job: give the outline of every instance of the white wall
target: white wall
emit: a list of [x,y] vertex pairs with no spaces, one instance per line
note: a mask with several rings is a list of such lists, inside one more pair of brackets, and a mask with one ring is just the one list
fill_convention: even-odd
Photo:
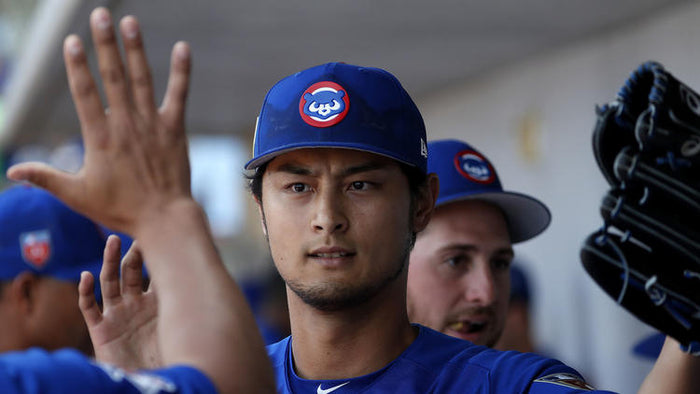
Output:
[[[602,225],[597,206],[607,187],[595,163],[591,148],[591,133],[595,122],[594,105],[611,101],[631,71],[646,60],[657,60],[682,81],[700,91],[700,44],[700,4],[690,4],[617,31],[607,32],[596,38],[492,71],[475,81],[448,89],[418,101],[431,139],[457,137],[472,143],[494,162],[505,188],[531,194],[543,200],[553,212],[553,221],[549,229],[537,238],[517,246],[516,251],[527,259],[536,282],[538,302],[535,309],[537,339],[544,349],[578,369],[596,386],[625,393],[635,392],[652,363],[632,355],[630,350],[634,343],[653,330],[639,322],[600,290],[586,274],[579,260],[579,247],[586,236]],[[528,157],[524,154],[521,141],[525,134],[540,152]]]

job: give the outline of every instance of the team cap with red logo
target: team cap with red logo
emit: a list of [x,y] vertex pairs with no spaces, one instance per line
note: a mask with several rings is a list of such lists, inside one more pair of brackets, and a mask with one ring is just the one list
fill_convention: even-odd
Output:
[[244,166],[248,170],[255,169],[283,153],[302,148],[342,148],[359,150],[383,155],[426,171],[427,155],[426,134],[422,116],[407,92],[393,75],[383,69],[338,63],[328,63],[305,70],[284,78],[270,89],[265,98],[256,126],[253,153],[253,158]]
[[97,278],[99,274],[106,240],[106,232],[98,225],[73,211],[46,191],[27,185],[16,185],[0,192],[0,280],[11,280],[20,273],[29,271],[39,276],[46,276],[65,281],[78,282],[82,271],[89,271]]
[[490,161],[481,153],[466,143],[458,140],[449,139],[432,141],[428,143],[428,171],[438,175],[440,188],[436,207],[453,202],[471,199],[484,200],[500,208],[506,219],[512,243],[522,242],[538,235],[547,228],[551,220],[551,215],[545,204],[530,196],[520,193],[509,191],[504,191],[497,173]]

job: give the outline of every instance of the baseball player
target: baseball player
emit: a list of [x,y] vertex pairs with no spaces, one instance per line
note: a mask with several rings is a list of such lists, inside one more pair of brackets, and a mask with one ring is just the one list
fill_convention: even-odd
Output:
[[81,271],[99,272],[107,235],[98,225],[73,211],[46,191],[31,186],[17,185],[0,192],[0,321],[0,352],[38,347],[51,350],[67,347],[78,349],[88,355],[92,355],[92,347],[87,328],[78,307],[78,284]]
[[[191,196],[184,121],[184,108],[190,69],[190,52],[186,43],[174,45],[168,87],[161,109],[156,108],[146,59],[136,18],[125,16],[120,25],[128,77],[124,70],[109,12],[100,7],[91,14],[91,30],[110,112],[105,110],[89,70],[83,44],[77,36],[69,36],[64,43],[64,55],[69,83],[77,111],[86,148],[85,164],[77,174],[67,174],[38,163],[27,163],[14,166],[6,173],[10,179],[30,182],[50,191],[75,210],[110,228],[129,234],[139,242],[132,249],[136,260],[142,255],[158,288],[157,334],[164,368],[150,371],[129,372],[107,365],[94,363],[74,351],[64,350],[53,353],[37,350],[0,355],[0,393],[55,393],[98,392],[148,393],[273,392],[272,372],[251,312],[244,297],[226,270],[216,250],[204,213]],[[116,301],[131,298],[142,289],[125,278],[121,284],[112,280],[119,270],[119,241],[111,235],[104,253],[105,263],[102,291],[105,299],[114,298],[116,308],[124,305]],[[92,275],[85,273],[81,282],[81,302],[90,301],[88,284],[92,283]],[[94,308],[84,305],[87,321],[108,319]],[[136,320],[139,313],[131,313]]]
[[[287,284],[292,336],[267,347],[277,376],[277,390],[281,393],[324,393],[391,392],[424,393],[431,392],[566,393],[592,390],[576,371],[559,362],[531,354],[501,352],[450,337],[426,327],[409,323],[406,307],[408,260],[416,235],[428,225],[438,193],[438,178],[427,171],[428,150],[422,116],[395,76],[383,70],[340,63],[329,63],[301,71],[278,82],[266,95],[258,120],[254,143],[254,156],[245,167],[250,173],[250,187],[261,214],[263,227],[276,267]],[[528,228],[522,235],[539,231]],[[503,258],[510,261],[512,251]]]
[[490,347],[495,344],[504,328],[510,292],[510,264],[514,256],[512,244],[530,239],[545,230],[551,219],[549,211],[543,203],[527,195],[503,190],[497,172],[486,156],[466,143],[456,140],[439,140],[428,143],[428,170],[437,174],[440,181],[440,191],[435,212],[425,231],[419,234],[409,263],[407,304],[410,319],[449,335]]
[[[432,218],[424,231],[419,234],[410,257],[407,301],[410,320],[458,338],[468,340],[476,344],[492,347],[500,339],[506,320],[511,288],[511,262],[514,256],[512,244],[530,239],[544,231],[550,223],[551,217],[549,210],[542,202],[525,194],[504,190],[494,166],[486,156],[463,141],[448,139],[428,142],[428,169],[440,178],[440,192]],[[664,346],[662,355],[640,389],[639,393],[697,393],[696,375],[700,372],[700,360],[682,352],[678,343],[670,337]]]

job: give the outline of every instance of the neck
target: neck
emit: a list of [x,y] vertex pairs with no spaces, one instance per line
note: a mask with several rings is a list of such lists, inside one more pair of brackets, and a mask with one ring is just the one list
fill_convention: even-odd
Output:
[[306,304],[292,292],[288,290],[292,339],[292,349],[296,373],[301,377],[307,379],[339,379],[356,377],[376,371],[387,365],[402,353],[415,339],[417,332],[410,324],[406,312],[406,280],[397,279],[374,297],[361,305],[332,312],[319,310]]

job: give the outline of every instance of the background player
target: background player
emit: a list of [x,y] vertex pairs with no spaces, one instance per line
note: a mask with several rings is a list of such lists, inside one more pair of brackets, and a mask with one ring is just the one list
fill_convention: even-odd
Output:
[[530,239],[545,230],[551,219],[549,211],[543,203],[527,195],[503,190],[495,169],[484,155],[466,143],[455,140],[441,140],[428,143],[428,169],[440,178],[440,189],[435,212],[425,231],[419,234],[410,259],[408,279],[408,309],[411,320],[442,332],[480,345],[494,346],[504,328],[510,292],[510,265],[514,255],[512,244]]
[[[408,308],[411,319],[447,334],[483,345],[493,346],[500,337],[506,321],[510,286],[510,264],[513,257],[512,244],[529,239],[545,230],[550,220],[550,213],[544,204],[527,195],[503,190],[494,166],[484,155],[466,143],[456,140],[439,140],[428,143],[429,158],[428,169],[437,174],[440,180],[440,191],[435,212],[425,231],[419,234],[411,257],[408,279]],[[667,338],[662,354],[641,387],[638,393],[695,393],[699,388],[700,358],[683,353],[675,340]]]
[[78,307],[78,284],[81,271],[99,272],[106,240],[105,232],[95,223],[73,211],[47,192],[38,188],[20,185],[0,191],[0,322],[0,352],[38,347],[51,350],[67,347],[75,348],[88,355],[92,355],[92,346],[86,325]]
[[[214,246],[204,213],[191,196],[184,119],[184,109],[190,71],[190,51],[185,43],[176,43],[172,54],[170,78],[162,106],[158,110],[154,101],[150,75],[136,18],[126,16],[120,25],[129,78],[125,75],[110,16],[105,8],[97,8],[91,15],[91,29],[110,112],[106,113],[89,70],[83,45],[77,36],[69,36],[63,45],[70,89],[77,109],[86,150],[84,165],[77,174],[66,174],[39,163],[20,164],[7,170],[9,179],[29,181],[49,190],[76,210],[109,227],[131,235],[142,244],[141,253],[147,262],[151,277],[158,287],[157,337],[163,363],[171,368],[146,373],[129,373],[104,365],[96,365],[74,352],[66,351],[50,354],[38,351],[12,354],[0,357],[0,392],[215,392],[272,392],[272,376],[259,333],[245,299],[226,270]],[[112,236],[105,251],[107,277],[116,273],[119,251],[118,241]],[[88,323],[104,319],[96,305],[85,305],[90,296],[81,299]],[[92,275],[84,274],[80,291],[82,296],[89,294]],[[132,289],[127,287],[121,298],[130,298]],[[120,291],[103,287],[103,293]]]

